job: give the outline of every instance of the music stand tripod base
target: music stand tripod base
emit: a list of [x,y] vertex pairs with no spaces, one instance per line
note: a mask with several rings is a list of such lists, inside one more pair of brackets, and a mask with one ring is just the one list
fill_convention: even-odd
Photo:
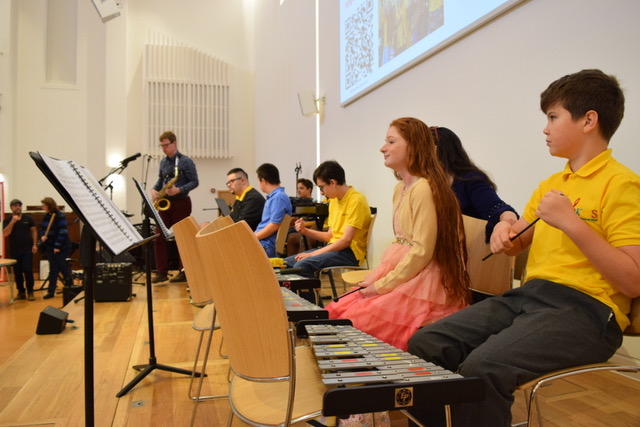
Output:
[[[150,355],[148,364],[144,365],[136,365],[132,368],[141,372],[115,396],[119,398],[126,394],[151,372],[156,369],[192,376],[199,377],[204,374],[189,370],[158,364],[155,355],[155,347],[152,294],[151,273],[150,259],[151,257],[150,246],[152,239],[145,243],[146,271],[147,310],[148,314],[149,344]],[[143,237],[150,235],[150,220],[147,214],[143,221]]]

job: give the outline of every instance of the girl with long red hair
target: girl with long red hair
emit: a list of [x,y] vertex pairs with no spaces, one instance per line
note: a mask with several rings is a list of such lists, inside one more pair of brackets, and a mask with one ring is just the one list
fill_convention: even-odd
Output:
[[457,200],[449,184],[449,180],[438,159],[432,133],[426,124],[416,118],[400,118],[391,122],[382,149],[385,166],[390,167],[399,181],[394,190],[393,201],[393,227],[396,239],[383,254],[380,265],[367,275],[361,284],[363,289],[326,306],[331,318],[349,318],[355,327],[399,348],[406,351],[408,340],[420,327],[434,322],[467,306],[469,302],[469,280],[466,268],[466,253],[462,218]]

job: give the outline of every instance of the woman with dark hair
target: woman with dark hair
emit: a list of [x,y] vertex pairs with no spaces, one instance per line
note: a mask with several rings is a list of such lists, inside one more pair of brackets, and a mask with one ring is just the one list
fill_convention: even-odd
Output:
[[331,318],[349,318],[355,327],[406,351],[408,340],[420,327],[434,322],[467,306],[469,299],[469,279],[466,270],[466,252],[462,219],[456,198],[450,187],[449,180],[437,157],[434,139],[427,125],[415,118],[400,118],[391,123],[381,150],[384,156],[384,165],[392,169],[399,182],[393,192],[393,227],[396,239],[383,254],[380,265],[369,274],[360,285],[364,288],[326,306]]
[[65,287],[71,283],[71,271],[69,265],[66,260],[71,254],[71,243],[68,233],[68,226],[66,218],[63,212],[59,210],[58,206],[52,197],[46,197],[41,200],[42,208],[45,212],[41,225],[40,241],[44,247],[49,263],[48,289],[47,294],[42,298],[47,299],[54,297],[57,285],[58,274],[62,273]]
[[515,209],[503,201],[496,193],[497,187],[485,172],[475,165],[465,150],[458,136],[448,128],[434,126],[430,128],[435,140],[438,157],[445,171],[448,175],[451,186],[459,202],[462,214],[487,221],[486,231],[486,239],[487,243],[495,225],[501,221],[506,221],[512,224],[517,221],[518,215]]

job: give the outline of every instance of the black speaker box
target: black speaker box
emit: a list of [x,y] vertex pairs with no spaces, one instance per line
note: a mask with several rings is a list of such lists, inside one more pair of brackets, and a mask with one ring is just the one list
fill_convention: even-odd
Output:
[[97,302],[118,302],[131,300],[132,295],[132,263],[98,263],[96,266],[96,277],[94,291],[94,300]]
[[49,334],[58,334],[64,331],[67,321],[68,313],[64,311],[48,305],[39,315],[39,320],[37,325],[36,334],[40,335]]

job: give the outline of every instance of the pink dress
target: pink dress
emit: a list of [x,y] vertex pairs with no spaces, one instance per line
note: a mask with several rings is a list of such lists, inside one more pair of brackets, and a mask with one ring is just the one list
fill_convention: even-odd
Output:
[[[382,254],[380,265],[366,277],[364,283],[374,283],[388,275],[403,276],[396,271],[399,266],[410,271],[408,279],[402,278],[402,283],[393,284],[391,290],[386,289],[384,293],[367,298],[356,292],[328,305],[329,318],[349,318],[355,327],[406,352],[408,340],[420,327],[434,322],[465,307],[465,304],[449,304],[447,295],[441,284],[441,275],[439,266],[431,259],[435,245],[429,250],[419,249],[418,245],[429,246],[410,234],[422,226],[411,213],[405,221],[399,220],[403,213],[418,212],[429,217],[428,207],[433,206],[415,199],[422,199],[424,195],[415,191],[409,197],[405,194],[413,189],[418,190],[426,184],[430,196],[430,188],[424,179],[422,185],[414,189],[415,185],[406,191],[399,191],[397,186],[394,196],[394,228],[397,239]],[[415,228],[407,233],[400,228],[401,224],[409,224]],[[435,220],[435,210],[429,220]],[[434,240],[433,232],[428,240]],[[419,205],[422,210],[415,210]]]

